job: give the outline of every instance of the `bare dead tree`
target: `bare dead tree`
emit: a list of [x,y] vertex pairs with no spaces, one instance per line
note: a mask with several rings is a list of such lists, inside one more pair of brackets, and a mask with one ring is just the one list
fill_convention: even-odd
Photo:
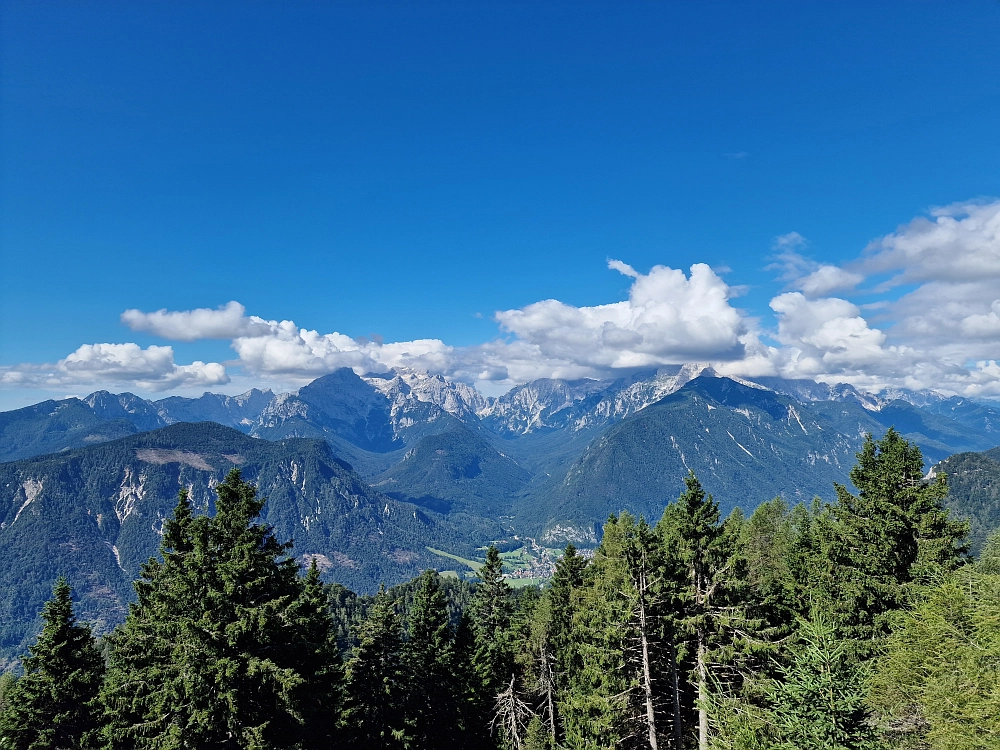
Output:
[[494,717],[491,723],[491,731],[500,734],[505,746],[521,750],[523,743],[522,737],[533,714],[531,708],[520,696],[515,688],[515,678],[512,674],[509,686],[496,696]]

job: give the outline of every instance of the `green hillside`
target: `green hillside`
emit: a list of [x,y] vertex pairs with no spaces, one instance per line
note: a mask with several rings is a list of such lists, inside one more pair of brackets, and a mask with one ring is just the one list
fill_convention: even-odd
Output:
[[327,580],[340,582],[361,593],[374,591],[381,582],[397,583],[441,561],[426,549],[427,543],[460,554],[471,554],[475,546],[498,536],[498,524],[479,518],[464,518],[460,529],[429,510],[392,499],[372,489],[332,453],[326,442],[302,439],[272,442],[250,438],[235,430],[211,423],[177,425],[78,450],[0,465],[0,555],[5,563],[0,573],[0,650],[7,653],[20,647],[57,576],[69,576],[80,599],[80,614],[103,631],[121,620],[132,595],[131,582],[143,561],[156,552],[162,520],[173,510],[179,488],[188,488],[196,508],[212,514],[214,495],[211,488],[236,464],[247,479],[256,483],[267,500],[263,515],[279,539],[294,539],[294,554],[303,560],[315,557]]
[[1000,526],[1000,447],[981,453],[966,452],[952,456],[934,467],[936,472],[946,472],[950,491],[946,503],[955,515],[970,521],[970,542],[973,554],[977,554],[989,534]]
[[454,419],[453,424],[443,432],[422,437],[396,465],[372,481],[374,486],[393,497],[415,503],[445,514],[460,513],[496,517],[509,513],[511,498],[522,492],[531,480],[531,475],[513,460],[499,451],[488,441]]

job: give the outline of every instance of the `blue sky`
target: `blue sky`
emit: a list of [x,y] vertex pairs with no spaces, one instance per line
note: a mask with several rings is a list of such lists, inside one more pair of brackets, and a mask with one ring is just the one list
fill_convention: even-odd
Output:
[[[873,388],[950,383],[951,392],[1000,396],[995,360],[1000,356],[1000,301],[1000,243],[994,231],[1000,193],[1000,2],[954,3],[49,3],[1,2],[0,240],[4,292],[0,301],[0,409],[103,387],[147,393],[294,387],[332,367],[420,366],[497,391],[533,375],[606,377],[632,368],[694,358],[728,363],[733,372],[842,380]],[[124,311],[216,309],[234,300],[245,308],[199,332],[195,319],[119,318]],[[946,289],[932,272],[955,255],[971,259]],[[707,304],[694,287],[694,263],[713,268],[702,291],[723,290]],[[804,281],[823,266],[841,274],[833,286]],[[646,278],[646,297],[605,313],[588,310],[631,299]],[[300,332],[370,338],[358,347]],[[651,273],[654,265],[681,270],[686,281]],[[377,344],[440,341],[386,351]],[[621,260],[634,274],[608,270],[608,260]]]

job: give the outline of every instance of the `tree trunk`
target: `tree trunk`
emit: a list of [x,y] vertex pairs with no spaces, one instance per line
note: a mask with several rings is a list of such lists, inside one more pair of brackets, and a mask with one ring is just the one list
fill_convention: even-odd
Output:
[[675,644],[671,641],[670,646],[671,668],[671,672],[673,692],[673,733],[675,750],[683,750],[683,729],[682,724],[678,670],[677,659],[677,653]]
[[648,728],[649,742],[651,750],[658,750],[658,745],[651,679],[651,672],[645,604],[644,598],[646,585],[645,576],[640,575],[639,616],[640,633],[642,652],[643,677],[646,711],[646,719]]
[[697,657],[698,691],[697,695],[699,723],[699,750],[708,750],[709,744],[708,731],[707,690],[707,675],[706,650],[703,633],[699,630],[698,634]]
[[545,690],[550,732],[553,749],[557,746],[557,733],[553,694],[554,684],[554,677],[549,663],[546,640],[543,638],[540,644],[540,649],[541,673],[543,677]]

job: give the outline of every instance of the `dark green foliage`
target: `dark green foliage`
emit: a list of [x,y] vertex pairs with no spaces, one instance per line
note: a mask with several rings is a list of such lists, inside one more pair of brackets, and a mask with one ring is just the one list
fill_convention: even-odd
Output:
[[572,656],[572,627],[574,615],[575,592],[582,586],[587,565],[587,560],[579,554],[573,544],[567,544],[564,553],[557,563],[554,574],[547,591],[547,598],[550,603],[550,613],[549,638],[556,661],[554,669],[557,679],[562,679],[573,669]]
[[286,615],[289,626],[297,632],[293,647],[299,652],[294,655],[295,667],[300,677],[297,693],[293,698],[302,723],[302,748],[309,749],[329,748],[340,736],[340,723],[345,701],[345,676],[334,623],[331,614],[330,600],[322,582],[314,559],[302,583],[302,589],[297,599],[292,602]]
[[679,713],[675,710],[674,723],[683,733],[696,732],[704,744],[709,732],[707,710],[713,678],[713,665],[727,661],[726,647],[731,645],[731,626],[738,617],[738,611],[729,595],[734,577],[734,556],[741,519],[735,517],[732,523],[721,525],[719,509],[712,496],[706,494],[694,473],[690,471],[685,480],[686,488],[677,501],[668,505],[656,529],[664,546],[667,564],[677,584],[673,609],[672,636],[679,669],[686,673],[678,680],[680,686],[676,700],[681,709]]
[[63,578],[54,586],[52,598],[44,607],[41,615],[45,626],[31,650],[31,655],[23,660],[24,675],[3,694],[4,709],[0,717],[0,747],[16,750],[65,750],[88,747],[98,726],[99,712],[97,698],[104,672],[104,664],[88,626],[77,624],[73,611],[70,587]]
[[173,516],[165,524],[160,559],[149,559],[136,586],[138,598],[123,626],[110,637],[112,649],[108,675],[102,694],[106,710],[104,735],[109,745],[139,748],[201,748],[322,746],[321,739],[338,725],[342,674],[334,649],[334,634],[315,568],[304,582],[298,577],[298,564],[286,555],[291,545],[277,541],[270,527],[256,522],[264,503],[253,486],[245,482],[235,468],[217,488],[216,516],[194,515],[186,494],[182,492]]
[[513,612],[513,605],[510,588],[502,574],[502,562],[496,547],[490,546],[487,552],[486,560],[478,572],[479,580],[470,607],[471,624],[477,646],[473,660],[482,687],[483,695],[495,696],[507,686],[514,673],[514,657],[511,642],[511,620]]
[[936,472],[947,476],[949,494],[946,504],[956,518],[968,520],[970,524],[969,543],[972,554],[978,554],[990,533],[1000,527],[1000,449],[994,449],[983,453],[961,453],[951,456],[933,468]]
[[345,718],[347,737],[351,747],[359,748],[380,747],[384,748],[403,747],[404,729],[404,708],[406,703],[407,679],[402,658],[402,644],[400,619],[393,609],[391,601],[383,589],[376,595],[364,621],[357,630],[357,644],[347,665],[347,707]]
[[923,477],[923,461],[920,450],[891,429],[879,442],[868,435],[850,477],[860,493],[856,496],[841,485],[837,485],[838,503],[833,509],[833,524],[825,541],[825,550],[832,565],[830,584],[835,609],[841,614],[845,634],[857,640],[862,651],[869,650],[889,632],[891,614],[905,605],[906,587],[912,581],[955,569],[963,559],[965,551],[964,541],[967,525],[949,519],[943,501],[947,494],[947,485],[943,475],[926,482]]
[[407,682],[405,717],[406,723],[407,747],[419,750],[430,750],[454,743],[461,728],[460,694],[454,678],[454,632],[450,625],[445,598],[439,586],[437,572],[428,569],[420,577],[420,586],[410,611],[408,637],[403,649],[403,661]]
[[601,544],[585,571],[582,585],[572,593],[573,620],[568,659],[565,655],[558,661],[570,663],[565,686],[560,694],[559,711],[564,723],[566,745],[581,746],[595,741],[598,746],[615,746],[634,736],[648,736],[655,727],[661,734],[665,728],[658,704],[660,685],[651,683],[655,676],[663,674],[664,644],[657,641],[656,631],[662,615],[660,547],[653,532],[644,521],[625,514],[607,519]]

